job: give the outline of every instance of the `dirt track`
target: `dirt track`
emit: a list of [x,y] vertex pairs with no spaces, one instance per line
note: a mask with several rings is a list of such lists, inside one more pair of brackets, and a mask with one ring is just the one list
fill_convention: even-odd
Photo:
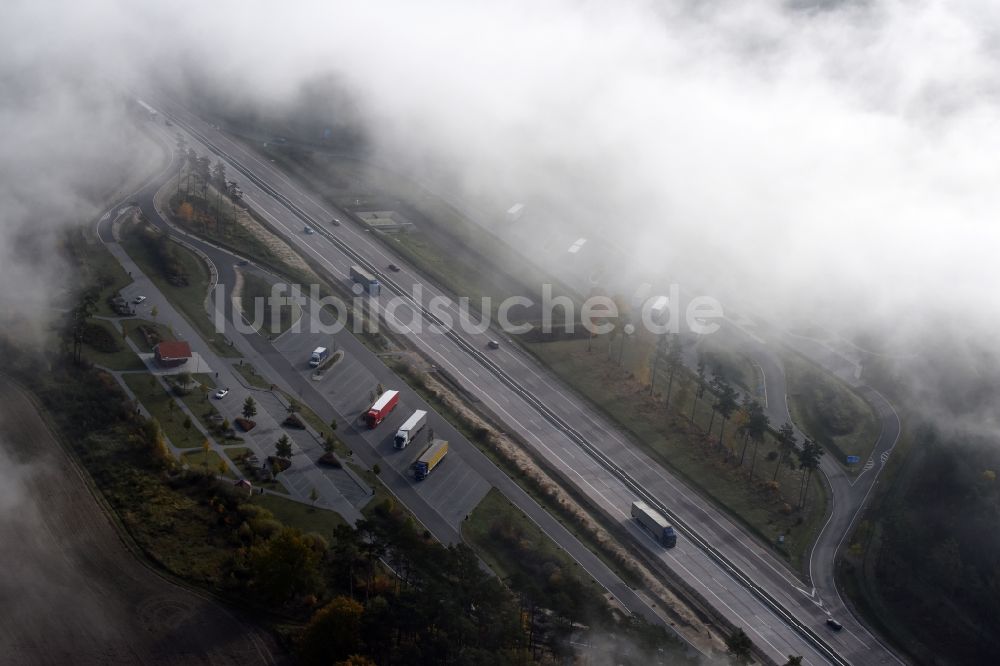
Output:
[[222,606],[169,583],[147,568],[127,549],[81,477],[21,389],[0,375],[0,662],[14,664],[273,664],[266,638],[228,613]]

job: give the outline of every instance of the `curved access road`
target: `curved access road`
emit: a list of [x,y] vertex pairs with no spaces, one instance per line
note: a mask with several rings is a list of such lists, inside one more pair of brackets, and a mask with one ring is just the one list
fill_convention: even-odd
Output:
[[[332,279],[346,279],[348,266],[356,262],[372,268],[387,287],[373,305],[386,321],[402,322],[400,333],[448,371],[466,390],[581,489],[596,505],[634,532],[635,528],[627,515],[629,504],[637,497],[649,498],[675,519],[686,537],[674,551],[653,551],[736,624],[743,627],[771,658],[783,660],[789,654],[804,654],[806,663],[895,663],[894,656],[850,623],[839,635],[825,630],[826,611],[801,591],[804,583],[717,509],[642,453],[621,431],[565,387],[552,374],[518,350],[506,347],[488,356],[483,351],[493,333],[463,331],[453,337],[435,330],[424,306],[433,296],[443,296],[435,286],[351,224],[329,228],[329,219],[344,212],[331,210],[297,183],[208,124],[173,104],[164,104],[170,116],[190,135],[192,143],[219,155],[235,173],[241,173],[247,200],[293,245],[326,267]],[[390,275],[382,267],[394,262],[401,270]],[[303,220],[319,233],[302,235]],[[406,296],[419,283],[423,291],[419,297]]]

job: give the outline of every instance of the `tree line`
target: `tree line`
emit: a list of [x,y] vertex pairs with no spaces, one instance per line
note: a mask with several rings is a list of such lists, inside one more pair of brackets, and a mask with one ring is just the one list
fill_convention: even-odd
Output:
[[[697,364],[693,377],[684,365],[683,343],[677,334],[664,334],[659,337],[649,362],[650,380],[649,393],[653,395],[659,379],[663,378],[666,383],[664,390],[664,410],[676,413],[696,427],[703,428],[706,436],[715,441],[718,452],[741,468],[747,463],[747,449],[752,444],[747,480],[751,484],[755,477],[759,447],[770,434],[774,439],[777,450],[771,481],[776,482],[782,469],[802,469],[803,473],[801,477],[796,505],[801,508],[807,501],[811,478],[819,466],[825,449],[809,437],[800,443],[795,434],[795,427],[787,421],[774,429],[761,403],[747,394],[743,395],[729,382],[719,367],[715,368],[711,376],[703,354],[699,353]],[[680,407],[675,405],[672,411],[671,402],[675,382],[681,382],[685,387],[693,380],[694,385],[689,412],[682,412]],[[740,444],[739,453],[726,445],[726,429],[732,420],[736,425],[736,442]],[[700,425],[696,418],[699,405],[707,405],[711,412],[707,426]],[[717,440],[712,433],[717,419],[719,423]]]
[[[198,155],[193,147],[188,146],[185,138],[179,133],[176,139],[175,157],[178,167],[176,189],[171,205],[177,216],[184,222],[190,224],[197,221],[207,233],[210,224],[214,226],[216,233],[222,236],[226,231],[227,219],[235,224],[237,204],[242,200],[243,194],[237,182],[228,178],[225,163],[220,159],[213,164],[209,157]],[[215,197],[211,196],[210,189],[214,189]]]

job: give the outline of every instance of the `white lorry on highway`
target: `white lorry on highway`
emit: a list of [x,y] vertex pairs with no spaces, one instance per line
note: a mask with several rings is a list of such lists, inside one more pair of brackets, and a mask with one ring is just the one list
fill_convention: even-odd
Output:
[[634,501],[631,508],[631,515],[658,543],[669,548],[676,545],[677,537],[674,529],[663,515],[642,501]]
[[394,440],[394,445],[396,449],[403,449],[414,439],[417,434],[426,424],[427,411],[421,410],[416,410],[399,429],[395,435]]

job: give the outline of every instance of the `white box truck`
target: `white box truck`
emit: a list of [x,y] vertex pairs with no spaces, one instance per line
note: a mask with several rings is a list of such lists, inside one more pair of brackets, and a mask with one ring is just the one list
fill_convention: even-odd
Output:
[[399,429],[395,435],[394,440],[394,445],[396,449],[402,449],[412,442],[417,434],[426,424],[426,420],[427,412],[423,410],[416,410]]
[[631,508],[631,516],[661,545],[671,548],[676,545],[677,537],[676,532],[664,516],[642,501],[634,501]]
[[329,349],[325,347],[318,347],[312,352],[309,363],[310,367],[319,367],[329,356]]

